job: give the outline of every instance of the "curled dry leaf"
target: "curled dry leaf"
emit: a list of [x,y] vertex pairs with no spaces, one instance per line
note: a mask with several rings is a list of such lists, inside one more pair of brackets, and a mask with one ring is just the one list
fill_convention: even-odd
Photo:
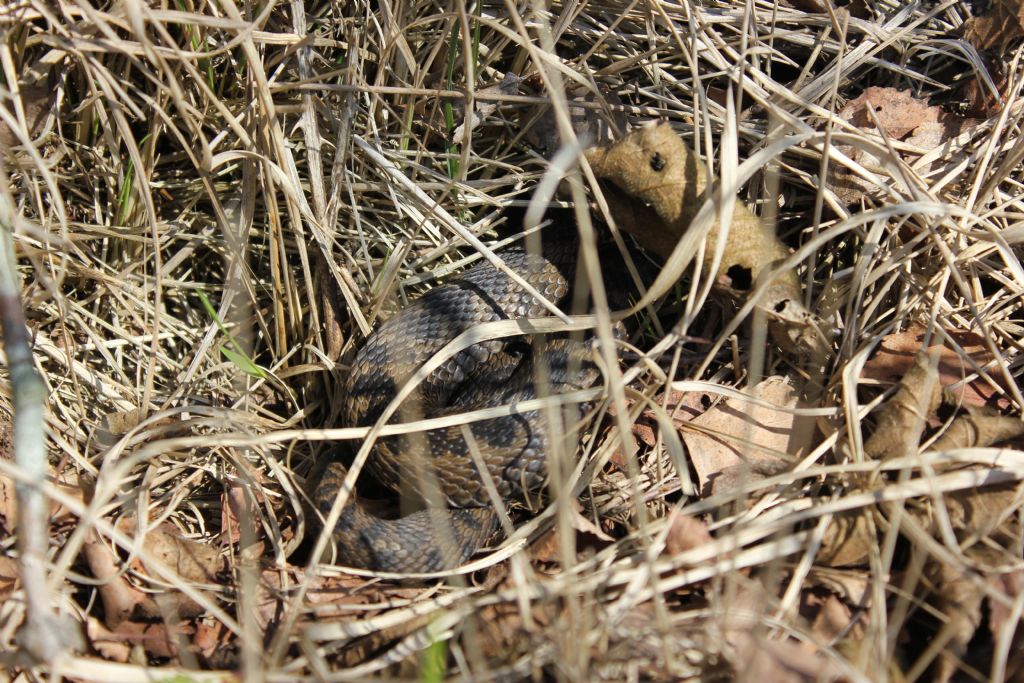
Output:
[[[932,680],[942,683],[952,680],[967,652],[968,645],[983,622],[983,603],[986,597],[983,588],[975,578],[965,573],[958,567],[946,562],[933,561],[927,566],[935,587],[934,605],[943,616],[944,623],[938,638],[945,638],[947,642],[940,652]],[[968,549],[967,554],[978,556],[979,548]]]
[[1003,415],[991,408],[969,408],[966,413],[956,417],[949,426],[931,446],[931,450],[942,451],[964,448],[983,448],[1015,439],[1024,436],[1024,420],[1019,416]]
[[[914,148],[915,152],[901,150],[900,154],[905,162],[912,164],[923,154],[930,152],[977,125],[980,121],[947,113],[940,107],[930,105],[912,96],[910,92],[886,87],[869,87],[857,98],[851,101],[837,113],[839,117],[864,131],[875,131],[877,121],[886,137]],[[843,202],[854,203],[866,196],[879,198],[885,194],[883,189],[857,175],[841,164],[834,162],[829,167],[827,185]],[[858,146],[840,145],[838,150],[868,170],[877,172],[884,169],[887,162]],[[925,175],[940,168],[943,162],[936,161],[926,167],[917,169],[918,174]]]
[[1024,8],[1020,0],[994,0],[986,13],[967,19],[962,28],[964,38],[979,50],[990,50],[1004,54],[1013,41],[1024,36]]
[[[612,145],[590,150],[586,157],[602,187],[614,221],[636,236],[646,249],[665,259],[671,255],[709,194],[711,181],[706,167],[666,122],[639,128]],[[758,306],[766,313],[773,340],[785,350],[793,353],[820,352],[824,345],[817,318],[802,306],[800,281],[792,268],[776,274],[766,283],[766,277],[778,263],[789,256],[789,250],[778,238],[772,226],[765,225],[740,202],[735,202],[722,260],[713,276],[718,288],[740,298],[750,293],[752,287],[764,287]],[[720,223],[716,220],[708,235],[704,266],[706,272],[712,267]]]
[[916,452],[924,428],[930,416],[934,414],[941,400],[941,389],[937,374],[938,354],[934,352],[918,354],[901,380],[897,391],[877,412],[875,429],[864,445],[865,454],[871,458],[883,460],[911,455]]

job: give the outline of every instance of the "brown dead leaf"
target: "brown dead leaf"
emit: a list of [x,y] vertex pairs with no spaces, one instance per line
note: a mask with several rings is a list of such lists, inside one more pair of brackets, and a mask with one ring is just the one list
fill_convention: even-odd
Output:
[[[645,248],[667,260],[686,232],[710,191],[711,179],[704,164],[666,122],[637,129],[613,144],[588,151],[586,157],[602,187],[612,217],[619,226],[632,233]],[[778,239],[773,227],[764,223],[737,200],[734,207],[722,259],[712,277],[719,290],[741,299],[756,287],[761,293],[757,306],[766,316],[773,341],[785,350],[797,354],[824,354],[827,345],[817,318],[802,306],[800,282],[794,268],[775,274],[771,281],[764,281],[777,263],[789,256],[790,250]],[[713,265],[719,222],[708,233],[704,259],[705,273]]]
[[[837,113],[839,117],[866,131],[876,131],[875,120],[887,138],[919,149],[921,154],[930,152],[978,124],[978,120],[947,113],[940,107],[930,105],[912,96],[911,92],[885,87],[869,87],[857,98],[851,101]],[[827,184],[840,199],[848,203],[859,202],[864,195],[875,197],[881,196],[883,192],[878,186],[865,180],[840,164],[830,164]],[[878,170],[884,167],[883,161],[860,147],[841,145],[837,149],[869,170]],[[908,151],[900,154],[909,165],[913,163],[919,156]],[[917,169],[919,174],[926,175],[942,162],[936,161],[932,166]]]
[[17,561],[5,556],[0,556],[0,600],[6,600],[14,590],[20,575],[20,570]]
[[962,28],[964,38],[980,51],[991,50],[1001,54],[1006,53],[1009,46],[1013,41],[1024,36],[1024,7],[1019,0],[993,0],[987,12],[979,16],[968,19]]
[[100,583],[98,590],[104,607],[104,617],[107,627],[113,629],[130,618],[138,607],[146,605],[145,614],[156,615],[159,611],[154,604],[148,603],[149,596],[129,583],[122,573],[120,560],[114,552],[94,530],[83,546],[83,555],[92,574]]
[[944,638],[947,642],[940,652],[933,680],[942,683],[950,681],[958,669],[969,644],[982,622],[982,605],[984,598],[984,593],[980,586],[969,576],[962,574],[959,569],[946,562],[934,561],[928,564],[935,587],[935,605],[944,617],[945,624],[937,637]]
[[735,670],[735,676],[732,680],[743,683],[763,683],[770,681],[777,683],[816,683],[839,680],[842,674],[832,661],[817,653],[809,652],[797,642],[769,639],[751,631],[730,633],[727,637],[733,649],[730,661]]
[[692,516],[674,513],[669,522],[669,529],[666,539],[666,552],[671,555],[675,555],[697,547],[700,547],[709,543],[713,540],[706,523]]
[[871,510],[860,509],[843,512],[835,515],[824,536],[817,557],[819,564],[829,567],[843,567],[860,566],[867,562],[871,549],[877,546],[876,532],[870,516]]
[[831,591],[809,589],[802,592],[800,614],[811,626],[811,632],[819,643],[831,643],[842,638],[863,639],[864,629],[857,617],[857,624],[851,606]]
[[1024,571],[1018,568],[1002,573],[994,573],[988,577],[988,584],[1007,599],[1001,600],[988,596],[989,617],[988,626],[991,633],[995,639],[1007,628],[1016,629],[1016,636],[1018,641],[1024,639],[1024,635],[1021,631],[1019,622],[1010,623],[1009,618],[1012,613],[1008,603],[1013,603],[1024,591]]
[[964,448],[982,448],[1012,440],[1024,436],[1024,420],[1019,416],[1003,415],[993,409],[983,407],[981,408],[969,408],[966,413],[956,417],[949,426],[931,446],[933,451],[943,451]]
[[[749,393],[755,398],[772,405],[768,407],[738,398],[724,400],[691,421],[682,423],[680,432],[696,471],[701,490],[708,490],[708,484],[729,471],[742,477],[760,471],[775,472],[788,466],[791,458],[801,453],[805,444],[791,442],[794,414],[788,410],[797,406],[797,395],[785,377],[775,376],[764,380]],[[729,489],[714,483],[714,493],[719,494]]]
[[[570,516],[573,529],[577,532],[576,543],[577,549],[604,547],[615,540],[584,514],[578,501],[573,500]],[[557,529],[551,529],[532,545],[530,551],[531,558],[539,562],[556,563],[561,560],[559,537]]]
[[[926,329],[919,325],[913,325],[905,331],[889,335],[884,338],[873,356],[866,362],[861,377],[887,383],[898,382],[910,368],[918,351],[935,349],[939,351],[938,369],[940,386],[944,388],[960,382],[973,372],[971,362],[982,367],[992,359],[982,337],[974,333],[957,330],[945,330],[945,334],[960,347],[962,351],[944,345],[937,335],[932,335],[933,344],[927,349],[922,349]],[[1004,409],[1008,404],[988,382],[981,378],[957,389],[956,398],[965,405],[990,405]],[[989,373],[993,380],[1002,384],[1002,377],[996,373]]]
[[134,650],[139,647],[150,657],[165,659],[178,657],[178,644],[185,641],[195,630],[191,624],[179,623],[173,630],[163,623],[148,623],[129,621],[122,622],[115,629],[109,629],[96,619],[89,619],[87,623],[87,636],[91,645],[107,659],[120,662],[127,662],[132,659]]
[[217,576],[228,569],[227,559],[218,547],[213,545],[184,538],[173,531],[154,529],[147,532],[143,542],[143,547],[149,556],[175,571],[182,579],[191,583],[211,584],[219,583]]
[[864,452],[870,458],[881,460],[909,456],[917,452],[921,436],[929,418],[935,414],[941,399],[941,388],[937,374],[938,349],[916,355],[912,364],[900,381],[898,391],[878,409],[874,431],[864,444]]
[[[0,529],[6,529],[12,534],[16,528],[18,519],[17,512],[16,486],[14,480],[0,474]],[[50,501],[50,522],[56,524],[65,523],[75,519],[69,511],[54,501]],[[57,484],[58,488],[66,495],[84,502],[85,494],[80,487],[61,484]]]
[[[93,532],[83,547],[83,554],[94,577],[103,582],[98,589],[104,605],[105,618],[108,628],[115,629],[123,622],[136,617],[159,618],[171,607],[179,616],[198,616],[204,609],[182,593],[178,592],[163,594],[173,596],[174,604],[157,605],[152,594],[138,589],[127,580],[121,559],[103,539]],[[147,556],[175,571],[185,582],[206,584],[218,583],[217,575],[227,569],[226,560],[217,547],[182,538],[175,532],[153,529],[148,532],[143,540],[143,548]],[[135,562],[141,569],[141,563]]]
[[[25,115],[26,131],[29,138],[35,138],[43,129],[47,119],[53,112],[55,90],[47,85],[23,85],[19,88]],[[0,150],[5,150],[13,146],[22,144],[21,140],[10,127],[0,121]],[[15,110],[9,101],[2,104],[13,114]]]
[[998,115],[1006,104],[1010,85],[1005,62],[1001,59],[988,58],[983,58],[985,67],[995,87],[995,92],[980,78],[976,77],[968,79],[961,90],[959,99],[963,102],[965,116],[983,119]]

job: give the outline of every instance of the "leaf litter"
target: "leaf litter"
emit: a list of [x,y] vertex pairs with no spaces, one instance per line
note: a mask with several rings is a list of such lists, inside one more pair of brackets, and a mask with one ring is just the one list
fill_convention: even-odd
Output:
[[[232,7],[182,7],[169,15],[133,5],[131,22],[103,8],[4,17],[3,73],[25,81],[3,93],[1,215],[12,225],[37,363],[47,383],[51,482],[51,582],[90,640],[70,661],[80,680],[137,680],[257,672],[268,678],[419,678],[425,669],[419,654],[443,643],[445,676],[460,680],[709,680],[945,680],[1020,676],[1020,457],[1019,340],[1024,332],[1015,227],[1021,214],[1019,65],[1011,55],[1019,35],[1019,3],[999,2],[965,22],[962,4],[893,8],[862,1],[843,9],[807,1],[738,7],[731,2],[649,8],[554,4],[521,19],[484,7],[438,16],[435,7],[307,4],[303,15],[277,5],[245,18]],[[585,158],[598,182],[583,200],[564,187],[550,196],[559,207],[589,201],[590,217],[630,233],[666,264],[664,280],[646,302],[648,321],[622,345],[620,430],[602,421],[585,437],[585,457],[550,500],[577,500],[516,517],[518,533],[475,560],[474,570],[440,581],[371,577],[322,564],[307,555],[318,525],[302,498],[317,466],[364,437],[334,429],[337,381],[383,302],[405,302],[475,256],[457,225],[495,246],[518,228],[502,209],[523,210],[563,148],[565,130],[591,141]],[[24,611],[17,559],[9,543],[0,559],[3,649],[11,652]],[[200,290],[247,355],[283,385],[223,360]],[[18,472],[3,467],[0,523],[10,539],[17,511],[8,503]],[[765,163],[739,183],[733,149]],[[982,92],[964,107],[949,106],[953,87]],[[448,59],[456,25],[468,51]],[[335,316],[319,307],[326,289],[338,304]],[[469,115],[459,90],[480,94]],[[42,678],[54,673],[39,665],[18,675]]]

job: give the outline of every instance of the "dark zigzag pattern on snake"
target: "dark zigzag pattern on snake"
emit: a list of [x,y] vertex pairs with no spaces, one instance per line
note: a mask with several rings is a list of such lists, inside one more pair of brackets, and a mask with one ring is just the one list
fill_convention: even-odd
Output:
[[[459,427],[427,431],[417,435],[379,438],[364,470],[395,492],[404,484],[429,501],[428,480],[433,479],[449,507],[425,509],[394,520],[376,517],[351,498],[331,534],[336,550],[335,561],[341,565],[401,573],[437,572],[463,563],[495,533],[498,518]],[[341,414],[345,425],[358,427],[374,425],[403,383],[441,348],[464,331],[487,321],[551,315],[537,299],[491,263],[483,262],[422,296],[384,323],[358,351],[346,383]],[[535,397],[533,356],[541,357],[547,364],[552,394],[590,387],[599,377],[587,344],[547,339],[542,353],[533,354],[528,341],[514,338],[478,343],[450,358],[417,387],[392,422],[404,422],[527,400]],[[547,473],[545,460],[550,441],[538,410],[470,424],[471,433],[502,501],[522,499],[543,485]],[[572,239],[546,243],[542,254],[529,254],[520,247],[498,252],[505,264],[553,303],[560,303],[569,291],[578,251]],[[339,492],[347,469],[332,462],[315,492],[314,500],[325,518]],[[434,475],[422,477],[424,466]]]

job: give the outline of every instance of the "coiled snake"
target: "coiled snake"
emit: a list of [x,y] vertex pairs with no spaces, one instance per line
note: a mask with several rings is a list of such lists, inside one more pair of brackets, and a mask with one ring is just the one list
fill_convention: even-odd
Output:
[[[429,508],[392,520],[375,517],[356,501],[348,503],[332,533],[338,564],[394,572],[434,572],[462,563],[486,542],[498,527],[493,505],[460,425],[412,435],[380,437],[366,465],[372,476],[394,491],[406,486],[428,501],[434,485],[446,500],[448,508]],[[422,296],[384,323],[357,353],[345,386],[341,417],[348,426],[374,426],[396,393],[423,364],[461,332],[488,321],[549,315],[538,299],[490,263],[482,263]],[[509,404],[535,397],[533,357],[545,360],[552,394],[588,387],[600,376],[586,344],[550,339],[534,354],[527,340],[517,338],[480,342],[458,353],[420,383],[399,412],[402,422]],[[550,441],[539,410],[470,423],[468,431],[503,502],[522,498],[542,485],[546,477],[546,454]],[[578,252],[573,240],[555,239],[538,255],[518,248],[498,252],[507,266],[554,304],[568,293]],[[329,466],[313,497],[325,518],[339,492],[347,469],[336,463]]]

